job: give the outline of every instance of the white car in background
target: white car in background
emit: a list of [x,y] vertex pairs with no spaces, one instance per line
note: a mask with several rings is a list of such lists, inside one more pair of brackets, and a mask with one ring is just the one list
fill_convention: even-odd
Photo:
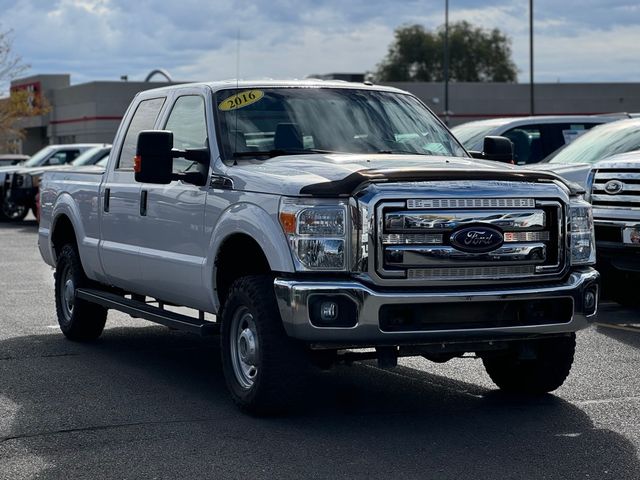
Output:
[[527,165],[539,162],[552,153],[575,139],[595,126],[621,119],[620,115],[614,116],[569,116],[558,115],[554,116],[542,116],[492,119],[469,122],[452,128],[452,132],[468,151],[483,151],[483,141],[486,136],[502,136],[510,139],[514,147],[514,163],[518,165]]
[[640,297],[637,293],[637,282],[640,278],[640,118],[632,118],[597,127],[563,148],[542,163],[530,168],[551,171],[570,181],[580,184],[586,191],[586,195],[593,206],[598,262],[598,268],[603,276],[603,286],[615,300],[626,305],[640,305]]

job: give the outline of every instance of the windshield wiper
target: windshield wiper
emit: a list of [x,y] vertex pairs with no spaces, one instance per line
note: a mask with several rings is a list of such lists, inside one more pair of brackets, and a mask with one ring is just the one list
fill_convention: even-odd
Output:
[[375,153],[382,154],[407,154],[414,155],[431,156],[431,154],[427,153],[422,153],[413,151],[397,150],[380,150]]
[[250,151],[234,152],[232,156],[235,158],[246,157],[253,157],[266,156],[270,158],[285,155],[301,155],[311,153],[329,154],[332,153],[342,153],[336,151],[317,149],[310,148],[308,149],[274,149],[267,151]]

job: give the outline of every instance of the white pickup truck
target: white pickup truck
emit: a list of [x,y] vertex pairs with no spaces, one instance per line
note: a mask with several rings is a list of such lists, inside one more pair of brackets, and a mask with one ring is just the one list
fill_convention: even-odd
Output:
[[[72,340],[93,340],[103,332],[108,309],[204,335],[220,335],[224,375],[235,403],[251,412],[266,412],[284,407],[300,393],[299,384],[309,366],[327,367],[336,362],[376,358],[381,367],[394,367],[399,357],[419,355],[440,362],[472,352],[481,357],[491,378],[502,389],[533,393],[549,392],[564,383],[573,362],[576,331],[587,326],[597,310],[599,275],[592,267],[595,257],[591,208],[579,191],[550,173],[521,171],[499,163],[473,160],[435,115],[414,96],[396,89],[363,84],[312,81],[184,84],[138,93],[124,117],[105,172],[47,172],[42,180],[39,246],[44,260],[55,268],[57,317],[63,333]],[[487,137],[481,157],[491,159],[512,155],[511,142],[501,137]],[[195,315],[171,312],[166,305],[190,306]]]

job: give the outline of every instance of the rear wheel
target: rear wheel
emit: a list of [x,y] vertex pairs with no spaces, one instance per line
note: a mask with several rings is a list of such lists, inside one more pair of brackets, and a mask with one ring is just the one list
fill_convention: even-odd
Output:
[[562,385],[568,376],[573,362],[575,350],[575,333],[565,337],[557,337],[533,341],[518,345],[518,348],[513,348],[504,353],[484,357],[483,362],[486,370],[492,380],[501,390],[518,393],[541,394],[553,391]]
[[59,325],[64,335],[71,340],[80,341],[94,340],[100,336],[104,328],[108,310],[100,306],[77,298],[76,292],[77,288],[90,287],[92,282],[85,276],[76,247],[68,243],[61,250],[57,260],[55,276],[56,309]]
[[267,276],[247,276],[236,280],[232,285],[221,315],[221,342],[222,362],[225,379],[234,402],[243,409],[253,414],[264,414],[275,413],[284,409],[292,404],[299,393],[299,387],[308,362],[303,345],[298,343],[286,335],[277,305],[273,288],[273,279]]

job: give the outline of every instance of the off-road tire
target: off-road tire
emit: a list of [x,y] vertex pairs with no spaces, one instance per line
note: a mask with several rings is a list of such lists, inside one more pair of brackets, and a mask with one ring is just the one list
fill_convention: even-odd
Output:
[[[272,277],[267,276],[246,276],[237,280],[232,284],[221,314],[221,349],[223,373],[233,401],[244,411],[257,415],[267,415],[282,412],[293,405],[299,397],[301,385],[309,364],[304,345],[288,337],[284,329],[275,296]],[[239,337],[250,329],[249,337],[255,341],[255,354],[249,358],[254,360],[255,368],[253,378],[238,372],[241,346]],[[250,319],[250,327],[243,328],[240,317]],[[243,365],[254,365],[249,361]]]
[[532,341],[528,344],[536,355],[536,359],[520,359],[518,348],[513,348],[502,354],[483,357],[483,362],[486,370],[492,380],[501,390],[514,393],[537,394],[542,394],[550,392],[560,387],[568,376],[573,362],[576,344],[575,339],[575,333],[568,336],[556,337]]
[[[104,328],[107,316],[107,308],[76,298],[75,292],[78,288],[91,287],[92,283],[84,273],[76,247],[71,244],[66,244],[61,250],[56,262],[55,279],[55,289],[56,311],[59,324],[61,331],[68,339],[76,341],[89,341],[97,339],[101,334]],[[71,287],[67,282],[72,282]]]

